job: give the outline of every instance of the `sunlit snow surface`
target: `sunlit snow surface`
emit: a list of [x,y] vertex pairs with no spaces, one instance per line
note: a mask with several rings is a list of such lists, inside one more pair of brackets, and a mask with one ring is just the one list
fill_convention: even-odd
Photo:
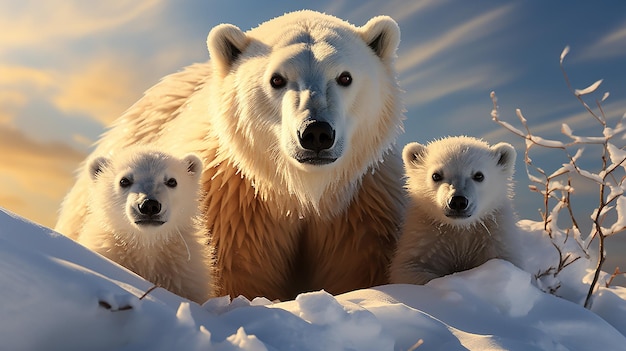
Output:
[[[434,280],[425,286],[389,285],[333,296],[323,291],[302,294],[292,301],[273,303],[261,297],[250,301],[240,297],[231,301],[226,297],[211,299],[201,306],[157,288],[139,299],[152,285],[130,272],[54,232],[6,212],[0,212],[0,350],[339,350],[585,350],[626,350],[626,287],[601,288],[595,295],[591,312],[582,307],[589,277],[588,261],[580,260],[557,278],[536,283],[533,277],[535,271],[554,260],[554,248],[541,236],[540,225],[522,220],[518,246],[522,244],[517,264],[522,270],[507,261],[493,260],[473,270]],[[544,293],[536,285],[558,284],[560,297]]]

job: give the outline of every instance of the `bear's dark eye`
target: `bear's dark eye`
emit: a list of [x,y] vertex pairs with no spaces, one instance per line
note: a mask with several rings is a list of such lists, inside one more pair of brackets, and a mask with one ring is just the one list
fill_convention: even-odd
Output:
[[125,188],[126,188],[132,185],[132,181],[128,178],[126,177],[122,177],[119,182],[120,187]]
[[345,71],[344,70],[336,79],[337,84],[344,87],[350,86],[352,82],[352,78],[350,73]]
[[165,183],[165,185],[171,188],[173,188],[177,186],[177,182],[175,178],[169,178]]
[[286,85],[287,81],[284,77],[278,74],[273,74],[271,78],[270,79],[270,84],[274,89],[278,89],[282,88]]
[[478,182],[482,182],[484,179],[484,174],[482,172],[478,172],[474,174],[473,179],[474,181]]
[[443,180],[443,176],[439,173],[436,172],[432,174],[432,180],[435,182],[441,182],[439,181]]

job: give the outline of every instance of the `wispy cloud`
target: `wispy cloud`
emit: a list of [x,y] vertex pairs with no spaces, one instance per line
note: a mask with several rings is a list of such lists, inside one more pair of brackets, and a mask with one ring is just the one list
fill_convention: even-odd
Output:
[[416,45],[411,49],[400,57],[397,62],[397,68],[399,72],[405,71],[421,65],[449,51],[459,45],[466,44],[485,37],[496,32],[506,17],[511,12],[514,7],[513,5],[506,5],[473,18],[451,29],[440,36],[432,39],[425,43],[420,45]]
[[405,99],[406,106],[422,104],[440,99],[457,92],[476,89],[489,90],[514,78],[517,74],[512,70],[506,71],[490,65],[482,65],[474,66],[470,69],[453,69],[448,65],[437,65],[428,70],[411,75],[401,81],[403,87],[406,87],[408,92]]
[[382,14],[388,15],[398,22],[401,22],[408,19],[413,19],[419,14],[431,9],[445,5],[449,1],[443,0],[439,1],[435,0],[405,0],[401,1],[384,2],[378,1],[368,1],[360,2],[360,6],[355,7],[353,2],[349,1],[332,1],[330,7],[325,10],[329,13],[336,14],[345,18],[367,18],[375,15]]
[[27,99],[25,95],[18,91],[14,91],[0,86],[0,125],[9,125],[13,124],[17,110],[25,104]]
[[626,57],[626,23],[600,38],[597,42],[594,43],[583,51],[578,58],[580,61],[586,61],[610,58],[622,57]]
[[[147,82],[145,68],[152,65],[135,64],[130,59],[125,61],[115,57],[99,57],[72,68],[39,68],[16,64],[10,65],[0,65],[0,125],[15,128],[26,125],[20,118],[32,119],[36,115],[45,116],[49,119],[59,115],[70,116],[83,116],[95,121],[103,128],[108,125],[136,100],[150,83]],[[48,135],[48,140],[67,140],[75,132],[70,129],[60,128],[56,131],[61,133]],[[33,135],[32,130],[23,130],[24,134]],[[97,135],[102,131],[96,131],[91,136]],[[60,120],[56,123],[68,123]],[[47,106],[45,111],[41,105]],[[85,135],[78,138],[85,139]],[[141,70],[135,67],[142,66]],[[81,142],[85,145],[92,144]]]
[[150,11],[158,9],[162,2],[158,0],[137,1],[129,0],[118,0],[87,3],[79,0],[52,2],[30,1],[5,1],[0,4],[0,22],[5,30],[0,31],[0,48],[32,47],[34,45],[48,46],[58,44],[57,39],[73,39],[86,36],[95,33],[101,33],[131,23],[136,28],[143,22],[134,20]]
[[18,65],[14,65],[0,64],[0,123],[5,125],[14,123],[15,116],[18,110],[26,104],[30,96],[37,94],[44,90],[49,89],[52,85],[54,80],[51,74],[42,70]]
[[42,71],[42,70],[22,65],[10,65],[4,64],[0,66],[0,86],[13,85],[20,84],[34,86],[40,88],[50,86],[54,81],[54,79],[49,72]]
[[[181,41],[175,45],[138,57],[138,49],[131,52],[125,49],[128,40],[137,40],[154,29],[154,23],[158,23],[166,2],[161,0],[152,0],[139,2],[120,0],[87,5],[80,1],[66,1],[58,3],[42,3],[28,0],[20,2],[0,2],[0,124],[13,126],[26,125],[19,120],[26,115],[34,116],[39,114],[53,118],[63,116],[62,124],[75,117],[86,118],[97,121],[90,126],[107,126],[135,101],[150,86],[156,82],[155,71],[159,76],[165,67],[178,67],[182,56],[189,52],[187,42]],[[71,138],[87,145],[85,135],[79,136],[75,130],[59,128],[59,132],[66,129],[67,133],[51,134],[49,139],[66,140]],[[98,135],[101,131],[89,130],[91,136]],[[115,46],[111,46],[111,38],[115,38]],[[29,130],[24,133],[32,136]]]
[[396,21],[401,22],[413,18],[419,14],[435,8],[436,7],[441,7],[449,3],[449,1],[443,0],[421,0],[417,1],[413,0],[406,0],[403,4],[399,5],[395,2],[384,2],[390,5],[386,13],[395,19]]
[[[84,67],[78,67],[60,79],[58,86],[59,90],[52,98],[53,103],[64,113],[80,113],[86,115],[107,126],[135,101],[140,97],[139,93],[147,87],[141,85],[144,80],[138,69],[133,69],[132,64],[124,64],[112,57],[101,57],[88,62]],[[137,61],[136,66],[141,66]]]
[[[409,107],[430,102],[444,98],[458,92],[492,89],[514,78],[519,74],[516,69],[504,69],[501,64],[489,61],[488,51],[493,50],[494,46],[490,44],[490,36],[498,32],[507,23],[507,19],[514,9],[514,5],[506,5],[468,17],[465,21],[445,31],[440,35],[432,37],[421,43],[409,36],[409,49],[400,55],[397,65],[402,85],[407,92],[405,103]],[[479,52],[470,46],[480,40],[483,49]],[[463,60],[459,60],[458,56],[450,57],[451,52],[462,53],[466,56]],[[403,37],[408,37],[407,33],[403,33]],[[420,11],[426,7],[419,7]]]

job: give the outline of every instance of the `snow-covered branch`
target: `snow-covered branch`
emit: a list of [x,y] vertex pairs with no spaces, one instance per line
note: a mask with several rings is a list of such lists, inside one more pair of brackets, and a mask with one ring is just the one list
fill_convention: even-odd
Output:
[[[626,118],[626,114],[613,127],[609,127],[602,105],[610,94],[604,93],[601,100],[596,100],[597,113],[582,98],[596,92],[603,80],[597,81],[583,89],[573,89],[563,64],[564,60],[570,49],[566,46],[560,57],[560,64],[567,86],[574,96],[597,122],[601,131],[600,135],[583,136],[575,134],[568,124],[562,123],[561,132],[568,141],[546,139],[532,133],[527,120],[519,109],[515,110],[517,117],[523,128],[519,128],[501,119],[495,93],[491,93],[493,108],[491,116],[494,121],[513,134],[526,140],[524,158],[527,176],[531,183],[529,190],[542,196],[543,204],[542,217],[544,230],[551,239],[559,257],[559,262],[536,274],[537,281],[547,276],[556,277],[568,266],[582,257],[565,251],[554,235],[557,232],[566,234],[566,238],[573,237],[585,258],[590,258],[589,246],[597,237],[598,247],[598,258],[594,268],[594,276],[584,303],[585,307],[590,308],[593,294],[597,287],[599,278],[605,261],[605,238],[626,230],[626,199],[623,195],[626,190],[626,151],[623,146],[617,146],[616,143],[625,139],[626,127],[623,122]],[[582,182],[597,188],[599,202],[587,220],[591,220],[591,231],[585,238],[581,236],[579,224],[581,218],[576,218],[571,199],[574,189],[571,182],[575,176],[577,182]],[[533,147],[553,150],[560,153],[568,161],[560,167],[551,171],[547,171],[533,164],[530,154]],[[583,167],[581,160],[586,151],[585,146],[593,146],[595,150],[600,150],[600,164],[592,171],[589,166]],[[558,216],[565,209],[570,220],[569,228],[559,228]],[[555,294],[559,287],[559,283],[548,285],[540,283],[546,291]],[[575,150],[574,154],[569,153]]]

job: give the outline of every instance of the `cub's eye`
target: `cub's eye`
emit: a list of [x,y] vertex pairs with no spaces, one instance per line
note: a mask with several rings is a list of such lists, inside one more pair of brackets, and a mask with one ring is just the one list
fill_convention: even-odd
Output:
[[474,174],[473,179],[474,181],[478,182],[482,182],[484,179],[484,174],[482,172],[478,172]]
[[273,74],[271,78],[270,79],[270,84],[274,89],[278,89],[282,88],[286,85],[287,81],[284,77],[278,74]]
[[336,79],[337,84],[344,87],[350,86],[352,82],[352,78],[350,73],[345,71],[341,73]]
[[439,182],[443,180],[443,176],[439,173],[436,172],[432,174],[432,180],[435,182]]
[[165,183],[165,185],[171,188],[173,188],[177,186],[177,182],[175,178],[169,178]]
[[126,177],[124,177],[120,179],[119,183],[120,187],[125,188],[126,188],[132,185],[132,181],[128,178]]

